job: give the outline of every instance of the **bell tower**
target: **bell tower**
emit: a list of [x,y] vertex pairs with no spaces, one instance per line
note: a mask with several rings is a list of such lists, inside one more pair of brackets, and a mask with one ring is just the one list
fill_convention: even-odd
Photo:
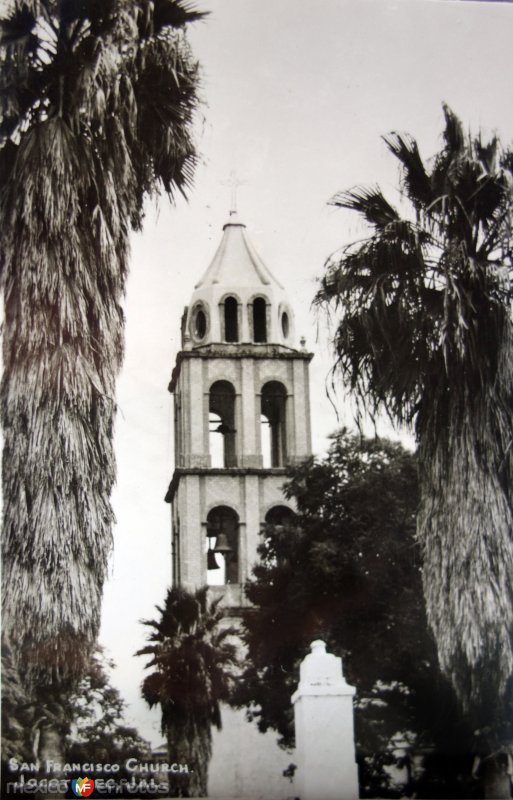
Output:
[[207,583],[224,595],[223,604],[234,611],[245,604],[243,586],[256,562],[260,530],[266,522],[279,523],[294,512],[282,492],[286,467],[311,455],[310,408],[308,370],[312,354],[295,345],[294,316],[284,288],[263,263],[246,236],[245,226],[232,211],[212,262],[196,286],[182,319],[182,350],[178,353],[169,388],[174,397],[175,468],[165,500],[172,504],[173,582],[192,589]]

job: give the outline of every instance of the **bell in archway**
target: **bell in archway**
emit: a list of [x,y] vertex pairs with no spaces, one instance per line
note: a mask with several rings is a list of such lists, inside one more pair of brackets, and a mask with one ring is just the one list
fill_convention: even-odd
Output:
[[220,569],[220,565],[217,562],[214,550],[208,548],[207,555],[207,569],[209,570],[216,569]]
[[215,548],[214,549],[214,553],[218,553],[226,557],[228,557],[233,553],[233,549],[230,547],[227,536],[223,531],[217,536]]

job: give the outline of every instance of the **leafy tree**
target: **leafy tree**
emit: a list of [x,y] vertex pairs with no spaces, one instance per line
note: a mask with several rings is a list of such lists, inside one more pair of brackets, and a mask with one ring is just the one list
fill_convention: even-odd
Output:
[[29,733],[32,723],[32,709],[27,701],[27,697],[22,685],[16,658],[8,641],[4,641],[2,668],[3,701],[2,706],[2,737],[1,744],[2,764],[11,758],[18,758],[29,763],[34,757],[31,739]]
[[[452,682],[464,712],[481,735],[481,751],[486,757],[498,752],[510,739],[513,614],[513,449],[510,442],[513,425],[513,361],[511,303],[513,179],[513,152],[502,148],[496,136],[488,141],[465,134],[458,118],[446,106],[442,149],[425,165],[414,138],[394,133],[384,139],[400,163],[405,210],[400,212],[387,201],[379,188],[356,188],[334,196],[333,205],[357,211],[372,228],[368,238],[350,245],[329,259],[316,302],[336,313],[335,366],[366,411],[385,410],[394,422],[414,424],[419,447],[420,498],[417,528],[423,563],[423,585],[428,618],[435,637],[441,667]],[[509,779],[504,776],[502,790],[509,797]]]
[[143,622],[153,629],[148,638],[151,644],[138,651],[137,655],[152,655],[147,667],[155,670],[146,677],[142,685],[142,694],[150,707],[160,705],[162,712],[162,732],[167,737],[170,761],[188,765],[190,773],[178,776],[176,785],[171,787],[171,794],[184,797],[207,796],[208,767],[212,752],[211,733],[212,724],[221,729],[221,716],[220,703],[227,700],[230,694],[234,667],[237,662],[236,646],[231,639],[235,633],[234,629],[222,624],[223,612],[219,605],[221,597],[209,603],[208,586],[191,593],[181,587],[173,587],[168,591],[163,609],[157,606],[161,618]]
[[181,0],[14,0],[0,27],[0,224],[3,242],[0,271],[5,310],[3,348],[4,372],[0,394],[1,419],[4,431],[3,476],[3,628],[23,666],[25,692],[35,685],[58,693],[63,681],[83,673],[85,656],[98,631],[102,591],[111,545],[112,511],[109,497],[116,473],[112,441],[115,410],[115,380],[123,356],[123,314],[121,305],[128,267],[130,228],[141,228],[145,196],[162,188],[170,196],[190,185],[195,158],[190,126],[197,100],[198,71],[184,36],[185,24],[202,16]]
[[330,650],[342,656],[346,678],[357,687],[356,732],[361,791],[366,796],[395,796],[385,766],[398,763],[392,741],[401,735],[413,749],[433,752],[431,772],[408,786],[420,796],[468,796],[468,786],[462,785],[456,772],[463,765],[470,780],[471,762],[466,730],[454,728],[454,698],[449,686],[439,673],[434,645],[425,618],[421,581],[420,556],[415,539],[415,516],[418,498],[416,459],[396,443],[352,436],[344,430],[334,436],[325,460],[311,459],[289,471],[284,493],[297,504],[298,516],[289,526],[267,526],[259,551],[261,558],[245,591],[254,606],[244,617],[244,636],[248,649],[248,664],[234,695],[234,704],[249,706],[249,717],[257,720],[261,732],[273,728],[279,732],[283,746],[293,743],[293,714],[289,698],[297,687],[299,661],[304,657],[312,640],[320,637],[327,642]]
[[117,764],[122,765],[129,757],[143,761],[151,760],[151,748],[149,743],[140,736],[135,728],[127,725],[124,719],[125,704],[118,691],[110,682],[110,672],[114,666],[99,650],[92,659],[88,670],[74,690],[68,702],[70,717],[73,721],[66,742],[65,758],[67,763],[84,763],[88,762]]
[[[118,765],[119,771],[111,773],[88,771],[89,777],[115,780],[115,786],[111,789],[105,787],[102,791],[106,797],[146,797],[152,794],[149,790],[151,778],[156,776],[144,772],[138,773],[135,782],[146,782],[142,791],[137,791],[134,785],[134,776],[125,766],[128,759],[134,759],[142,765],[153,761],[150,744],[140,736],[135,727],[127,725],[124,718],[125,704],[118,691],[110,684],[110,672],[114,665],[106,659],[100,650],[93,658],[89,669],[73,692],[68,702],[70,717],[73,722],[66,738],[64,758],[69,765],[89,763]],[[83,777],[83,770],[70,773],[69,777]],[[127,789],[123,781],[130,785]]]
[[[119,772],[107,775],[88,770],[89,777],[115,778],[117,786],[111,796],[140,796],[134,790],[120,795],[120,779],[130,780],[131,774],[123,767],[128,758],[134,758],[143,763],[152,760],[150,744],[140,737],[136,729],[126,724],[124,718],[125,704],[118,691],[110,684],[110,673],[114,665],[105,656],[101,648],[97,647],[88,660],[86,669],[79,682],[59,697],[49,698],[41,699],[38,710],[45,708],[45,714],[51,717],[53,708],[57,711],[60,726],[58,732],[63,741],[62,762],[70,765],[90,763],[113,764],[119,765]],[[7,763],[11,757],[20,762],[39,765],[39,773],[25,774],[25,778],[47,778],[45,759],[38,759],[38,753],[27,749],[24,736],[28,719],[26,697],[22,696],[19,703],[8,708],[6,717],[9,725],[18,731],[21,740],[17,747],[12,747],[13,735],[6,735],[6,749],[2,751],[3,768],[2,773],[3,794],[9,794],[6,783],[19,778],[17,771],[10,770]],[[84,776],[83,770],[65,772],[66,779]],[[18,796],[33,796],[29,791],[22,795],[18,789]],[[3,680],[12,680],[9,672]],[[16,719],[21,709],[22,719]],[[7,696],[7,703],[12,695],[11,691]],[[111,794],[105,790],[106,797]]]

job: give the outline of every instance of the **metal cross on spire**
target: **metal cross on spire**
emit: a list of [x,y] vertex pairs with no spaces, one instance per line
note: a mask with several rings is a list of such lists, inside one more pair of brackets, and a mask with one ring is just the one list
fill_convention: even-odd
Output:
[[239,186],[245,185],[248,181],[240,180],[237,176],[236,170],[232,170],[228,179],[222,182],[222,185],[229,186],[231,189],[230,214],[233,214],[237,212],[237,190]]

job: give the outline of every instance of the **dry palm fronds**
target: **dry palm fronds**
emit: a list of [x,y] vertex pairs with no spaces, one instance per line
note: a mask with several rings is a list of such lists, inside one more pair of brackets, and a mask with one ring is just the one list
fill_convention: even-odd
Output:
[[123,314],[121,306],[127,272],[129,228],[141,225],[144,195],[162,185],[168,193],[188,186],[196,157],[189,127],[197,100],[198,72],[182,33],[183,25],[199,16],[180,0],[152,3],[147,0],[108,0],[93,4],[14,2],[9,17],[1,23],[0,102],[3,115],[0,130],[0,223],[4,242],[0,266],[5,301],[4,356],[5,371],[1,389],[1,409],[5,440],[3,467],[4,513],[3,558],[4,629],[28,657],[28,672],[40,671],[47,680],[82,669],[85,653],[98,632],[102,590],[111,546],[112,510],[109,498],[116,474],[112,443],[115,408],[115,381],[123,356]]
[[450,678],[465,710],[481,724],[496,724],[513,667],[513,331],[511,316],[513,153],[503,150],[495,137],[488,143],[465,136],[460,122],[447,107],[442,149],[426,169],[413,138],[393,134],[385,141],[401,162],[404,193],[413,213],[403,218],[382,196],[379,189],[357,189],[334,197],[333,204],[359,211],[374,226],[371,237],[331,257],[316,302],[336,308],[339,319],[334,341],[338,368],[364,409],[373,413],[383,408],[395,422],[414,424],[418,439],[421,487],[418,535],[424,554],[423,580],[428,616],[434,631],[441,665]]
[[440,431],[441,421],[430,418],[427,409],[420,440],[419,457],[421,465],[421,500],[418,518],[418,535],[423,547],[423,582],[429,617],[436,639],[441,666],[450,678],[466,711],[476,713],[480,721],[498,721],[501,715],[501,706],[513,668],[513,356],[511,344],[511,326],[507,325],[503,350],[496,380],[492,385],[476,387],[462,404],[459,392],[450,393],[447,403],[444,429]]

